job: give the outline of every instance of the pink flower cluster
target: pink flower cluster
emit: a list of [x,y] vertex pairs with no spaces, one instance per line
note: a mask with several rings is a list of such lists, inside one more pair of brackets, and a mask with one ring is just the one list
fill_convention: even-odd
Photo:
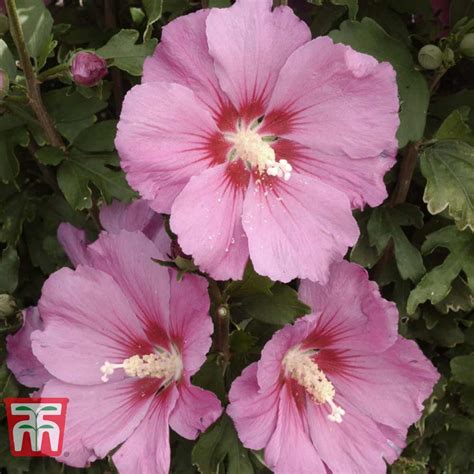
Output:
[[264,463],[277,474],[343,474],[351,472],[383,473],[403,450],[409,426],[420,418],[424,402],[440,376],[414,343],[398,336],[396,305],[384,300],[363,269],[342,259],[348,247],[354,244],[359,233],[351,209],[380,204],[387,195],[382,178],[395,160],[398,101],[394,68],[324,37],[311,40],[309,29],[286,6],[273,9],[271,0],[238,0],[231,8],[205,10],[177,19],[166,26],[154,56],[145,62],[143,82],[126,96],[116,142],[129,182],[145,198],[128,205],[117,203],[102,208],[100,218],[104,230],[95,243],[88,243],[84,232],[64,223],[57,234],[76,269],[64,268],[51,275],[44,285],[38,308],[26,309],[23,329],[8,339],[8,365],[22,384],[39,388],[39,395],[69,397],[69,412],[61,461],[81,468],[113,451],[112,459],[121,474],[168,473],[170,465],[169,427],[186,439],[194,439],[220,417],[223,409],[215,394],[192,385],[191,377],[200,369],[210,348],[213,329],[206,278],[189,273],[179,282],[174,271],[152,261],[166,259],[171,246],[159,213],[171,214],[170,224],[184,253],[192,255],[199,268],[217,279],[240,279],[250,257],[257,272],[283,282],[302,277],[299,295],[312,309],[311,314],[277,331],[263,349],[260,360],[248,366],[232,384],[227,410],[245,447],[264,451]]

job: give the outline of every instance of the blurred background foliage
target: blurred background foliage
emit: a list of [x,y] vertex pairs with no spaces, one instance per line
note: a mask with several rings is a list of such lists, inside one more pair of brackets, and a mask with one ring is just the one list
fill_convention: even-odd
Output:
[[[357,212],[362,237],[347,257],[367,268],[387,299],[395,301],[400,311],[400,333],[417,341],[442,375],[421,419],[410,431],[407,446],[399,461],[389,469],[394,473],[474,473],[474,133],[474,1],[384,0],[289,0],[289,4],[310,27],[314,36],[330,35],[334,40],[393,64],[397,74],[401,102],[398,163],[386,178],[390,198],[380,207]],[[0,4],[0,66],[5,78],[0,96],[0,377],[0,398],[29,393],[18,384],[5,365],[5,336],[22,325],[19,309],[36,304],[44,278],[68,262],[56,238],[58,224],[65,221],[85,229],[91,240],[99,233],[98,210],[101,203],[115,199],[130,201],[135,195],[124,179],[113,142],[124,93],[140,80],[143,61],[160,39],[161,28],[173,19],[203,7],[227,7],[231,0],[66,0],[45,5],[42,0],[16,0],[37,91],[32,95],[28,74],[14,40],[6,11]],[[224,303],[231,313],[230,364],[223,375],[221,355],[212,352],[195,382],[216,392],[224,402],[229,384],[249,362],[257,359],[262,346],[278,327],[310,311],[297,298],[295,286],[276,283],[258,275],[249,267],[242,282],[225,283],[211,294],[214,310]],[[222,418],[194,443],[172,435],[172,473],[246,473],[268,472],[261,462],[261,456],[242,447],[228,418]],[[72,469],[45,458],[14,458],[9,455],[4,408],[0,406],[0,469],[8,474],[33,473],[111,473],[115,469],[107,459],[84,470]],[[93,50],[107,61],[109,74],[95,87],[80,86],[71,79],[70,62],[78,50]],[[173,261],[182,271],[192,271],[196,268],[182,256]],[[49,128],[38,114],[38,101],[51,119]]]

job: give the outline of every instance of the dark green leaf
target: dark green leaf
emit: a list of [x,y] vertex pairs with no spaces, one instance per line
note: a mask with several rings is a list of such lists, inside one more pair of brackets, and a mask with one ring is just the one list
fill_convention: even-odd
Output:
[[61,150],[57,148],[50,146],[46,146],[37,150],[35,155],[38,160],[42,163],[46,165],[57,165],[61,163],[66,157],[65,153]]
[[18,282],[19,258],[17,253],[15,249],[11,247],[7,247],[1,254],[0,263],[0,293],[12,293],[16,289]]
[[152,35],[153,25],[156,22],[161,18],[163,10],[163,0],[143,0],[143,4],[147,17],[147,25],[144,34],[144,39],[145,41],[150,39]]
[[331,0],[331,2],[335,5],[342,5],[347,7],[348,9],[349,19],[351,20],[355,20],[357,15],[358,9],[358,0]]
[[114,151],[114,141],[116,133],[117,121],[115,120],[106,120],[95,124],[92,126],[84,130],[78,135],[74,141],[74,145],[81,150],[88,152],[109,152]]
[[230,296],[232,298],[241,298],[243,297],[261,294],[266,295],[272,295],[271,288],[275,283],[267,277],[262,276],[256,273],[250,261],[247,266],[242,280],[232,282],[225,288],[225,294]]
[[469,355],[456,357],[452,359],[450,364],[454,380],[460,383],[465,384],[469,386],[474,387],[474,354]]
[[474,136],[468,124],[470,109],[469,107],[463,107],[453,111],[444,121],[437,132],[434,137],[437,140],[459,140],[474,144]]

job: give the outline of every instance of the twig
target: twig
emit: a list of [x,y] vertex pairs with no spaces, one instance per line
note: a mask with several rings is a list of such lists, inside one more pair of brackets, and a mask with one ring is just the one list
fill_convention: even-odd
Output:
[[37,76],[37,78],[39,82],[43,82],[47,80],[53,79],[62,75],[62,74],[70,69],[70,65],[65,63],[64,64],[60,64],[49,69],[41,73]]
[[42,100],[39,84],[32,66],[21,27],[15,0],[6,0],[7,12],[8,12],[10,32],[15,43],[18,52],[20,63],[26,78],[27,92],[30,104],[41,125],[50,144],[58,148],[65,149],[64,143],[54,126],[52,120],[47,111]]

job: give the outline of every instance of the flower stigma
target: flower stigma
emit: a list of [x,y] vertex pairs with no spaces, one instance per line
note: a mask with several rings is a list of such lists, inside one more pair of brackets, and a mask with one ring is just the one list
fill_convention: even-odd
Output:
[[104,382],[109,382],[109,376],[113,374],[115,370],[121,368],[128,377],[134,377],[143,378],[148,377],[164,379],[163,384],[166,385],[173,381],[177,380],[181,377],[183,370],[183,363],[180,355],[176,349],[172,346],[171,352],[161,349],[153,353],[141,356],[135,355],[126,359],[121,363],[117,364],[107,361],[99,368],[103,375],[100,379]]
[[228,159],[232,160],[239,158],[251,169],[257,169],[261,173],[265,173],[270,176],[282,178],[286,181],[290,179],[292,170],[291,164],[285,159],[277,160],[274,150],[270,144],[270,142],[275,140],[275,137],[269,136],[262,136],[255,130],[255,126],[252,125],[245,130],[239,122],[236,133],[226,133],[225,136],[233,145]]
[[335,389],[324,373],[318,366],[313,357],[316,351],[310,350],[301,350],[298,345],[288,351],[283,359],[283,365],[285,369],[285,375],[290,377],[300,384],[317,404],[321,405],[327,403],[331,409],[331,413],[327,416],[329,420],[338,423],[342,423],[342,417],[345,413],[345,410],[334,403]]

